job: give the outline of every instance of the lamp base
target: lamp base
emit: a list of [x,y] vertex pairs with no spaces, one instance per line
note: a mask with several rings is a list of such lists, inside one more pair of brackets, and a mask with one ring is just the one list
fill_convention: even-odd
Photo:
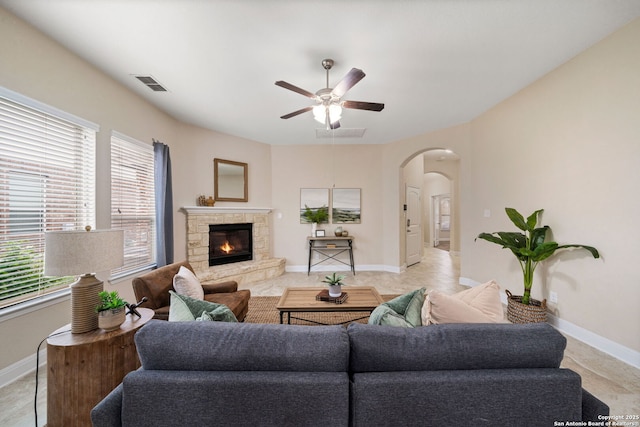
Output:
[[86,274],[70,285],[71,293],[71,333],[76,334],[83,333],[98,329],[98,315],[95,309],[100,303],[99,293],[103,290],[103,282],[97,279],[94,274]]

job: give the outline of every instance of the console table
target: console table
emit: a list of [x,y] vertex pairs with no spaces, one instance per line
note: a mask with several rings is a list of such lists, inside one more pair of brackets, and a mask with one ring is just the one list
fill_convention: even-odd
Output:
[[119,384],[127,373],[137,369],[140,365],[134,341],[134,333],[154,316],[154,310],[138,307],[141,318],[128,314],[124,323],[115,331],[106,332],[100,329],[80,334],[71,334],[69,324],[54,331],[47,340],[47,427],[91,426],[90,413],[91,409]]
[[[311,236],[307,237],[309,254],[308,263],[308,276],[312,267],[319,264],[332,259],[348,266],[350,266],[351,271],[355,276],[355,270],[352,245],[354,238],[353,236],[347,236],[333,237],[329,236],[323,237],[316,237]],[[320,254],[323,258],[312,265],[312,256],[314,252]],[[349,256],[349,263],[337,258],[337,256],[345,252],[347,252]]]

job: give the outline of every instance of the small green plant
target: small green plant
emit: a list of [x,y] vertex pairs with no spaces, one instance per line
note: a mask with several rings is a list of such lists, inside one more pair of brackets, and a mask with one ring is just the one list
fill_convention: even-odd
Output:
[[346,277],[343,275],[338,275],[335,272],[331,275],[327,275],[324,280],[321,281],[330,285],[330,286],[335,285],[341,285],[341,281]]
[[529,305],[531,288],[533,283],[534,272],[539,262],[549,258],[558,250],[570,248],[579,248],[586,249],[595,258],[600,258],[599,253],[595,247],[578,244],[569,244],[561,245],[552,241],[545,241],[547,233],[551,229],[547,225],[537,228],[538,218],[543,211],[542,209],[534,211],[525,221],[525,217],[513,208],[505,208],[506,214],[515,226],[524,232],[504,232],[482,233],[478,235],[476,239],[482,239],[500,245],[504,248],[509,249],[517,258],[523,272],[524,284],[524,291],[522,303]]
[[110,291],[112,292],[104,291],[99,292],[100,304],[96,307],[96,311],[99,312],[116,309],[124,306],[128,303],[122,299],[119,295],[117,291]]
[[313,209],[305,205],[305,210],[303,215],[306,220],[311,223],[323,223],[328,221],[328,208],[325,206],[318,208]]

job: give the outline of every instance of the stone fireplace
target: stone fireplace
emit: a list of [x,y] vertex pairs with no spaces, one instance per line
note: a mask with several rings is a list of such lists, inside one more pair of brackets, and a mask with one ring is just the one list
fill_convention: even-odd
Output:
[[[272,258],[270,252],[271,242],[270,209],[252,208],[183,207],[182,209],[187,215],[187,258],[201,282],[215,283],[234,279],[239,285],[264,280],[284,274],[285,258]],[[247,251],[243,250],[239,256],[229,257],[214,247],[214,251],[218,258],[228,260],[233,257],[232,262],[216,263],[210,266],[210,245],[212,241],[211,231],[214,230],[214,245],[225,246],[225,242],[217,242],[222,238],[231,236],[228,231],[240,228],[244,230],[240,236],[232,237],[233,241],[225,241],[230,246],[244,245],[251,244],[251,258],[247,258]],[[246,230],[250,230],[250,235],[246,236]],[[230,254],[233,251],[226,247]]]

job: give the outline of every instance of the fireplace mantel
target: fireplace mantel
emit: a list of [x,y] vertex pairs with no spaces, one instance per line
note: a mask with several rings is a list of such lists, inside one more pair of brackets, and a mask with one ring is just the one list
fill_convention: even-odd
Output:
[[197,206],[185,206],[180,209],[189,214],[222,214],[231,213],[229,214],[238,213],[257,213],[268,214],[273,210],[271,208],[249,207],[219,207]]

